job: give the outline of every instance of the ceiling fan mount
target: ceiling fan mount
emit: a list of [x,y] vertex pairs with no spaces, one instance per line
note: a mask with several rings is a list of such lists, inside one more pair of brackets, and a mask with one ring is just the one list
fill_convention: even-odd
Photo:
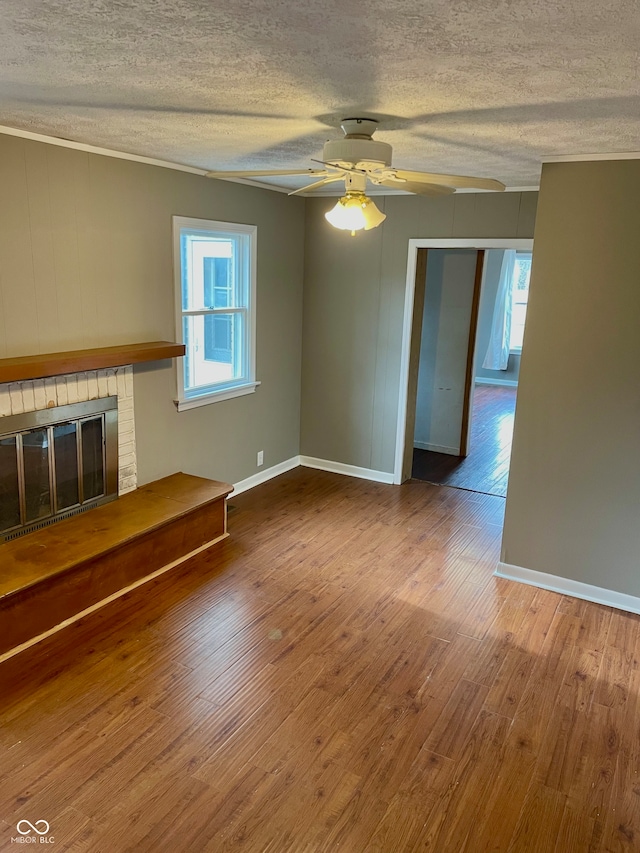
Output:
[[344,135],[343,139],[327,141],[324,145],[323,152],[323,161],[347,166],[351,165],[357,168],[361,164],[366,167],[370,163],[372,167],[391,166],[392,148],[388,143],[373,140],[372,136],[377,128],[378,123],[375,119],[353,118],[342,119],[341,125]]

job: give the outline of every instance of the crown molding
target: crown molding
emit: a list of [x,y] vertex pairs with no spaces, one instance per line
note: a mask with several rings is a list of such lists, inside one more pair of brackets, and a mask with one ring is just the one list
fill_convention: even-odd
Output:
[[616,152],[618,153],[588,154],[560,155],[548,155],[541,158],[541,163],[570,162],[607,161],[640,159],[640,152]]
[[534,185],[520,186],[509,186],[505,188],[505,192],[520,192],[518,193],[527,192],[539,192],[540,188],[540,183]]
[[[14,136],[61,147],[72,149],[114,158],[132,161],[202,176],[206,176],[209,170],[126,152],[105,148],[58,137],[54,137],[39,133],[11,127],[0,125],[0,134]],[[224,180],[263,189],[267,189],[283,193],[289,193],[290,189],[241,178],[228,178]]]
[[54,137],[26,130],[0,125],[0,134],[14,136],[58,146],[100,155],[147,164],[203,176],[207,174],[207,170],[135,154],[109,149],[58,137]]

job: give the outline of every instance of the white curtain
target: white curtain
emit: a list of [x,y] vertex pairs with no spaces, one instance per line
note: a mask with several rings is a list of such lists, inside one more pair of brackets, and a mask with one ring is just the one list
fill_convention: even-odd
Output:
[[511,324],[513,279],[516,257],[516,250],[505,250],[503,257],[494,310],[489,345],[482,365],[484,369],[499,370],[506,370],[508,365]]

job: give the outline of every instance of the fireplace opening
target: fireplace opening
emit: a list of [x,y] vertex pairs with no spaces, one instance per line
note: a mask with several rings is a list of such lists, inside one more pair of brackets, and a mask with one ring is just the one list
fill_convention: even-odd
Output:
[[30,531],[116,498],[118,490],[117,396],[0,418],[0,541],[9,540]]

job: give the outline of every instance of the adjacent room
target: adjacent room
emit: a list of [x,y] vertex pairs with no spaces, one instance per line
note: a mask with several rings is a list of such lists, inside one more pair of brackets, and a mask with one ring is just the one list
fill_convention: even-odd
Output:
[[532,254],[528,246],[520,249],[428,249],[421,319],[413,316],[413,322],[421,321],[418,381],[415,398],[408,404],[416,407],[412,479],[506,497],[520,360],[526,319]]
[[136,0],[115,4],[8,0],[0,28],[0,850],[27,843],[86,853],[233,853],[528,853],[637,851],[640,837],[640,576],[639,337],[640,295],[637,52],[640,18],[632,3],[609,7],[543,0],[539,4],[369,3],[366,8],[264,1],[235,8],[201,0]]

